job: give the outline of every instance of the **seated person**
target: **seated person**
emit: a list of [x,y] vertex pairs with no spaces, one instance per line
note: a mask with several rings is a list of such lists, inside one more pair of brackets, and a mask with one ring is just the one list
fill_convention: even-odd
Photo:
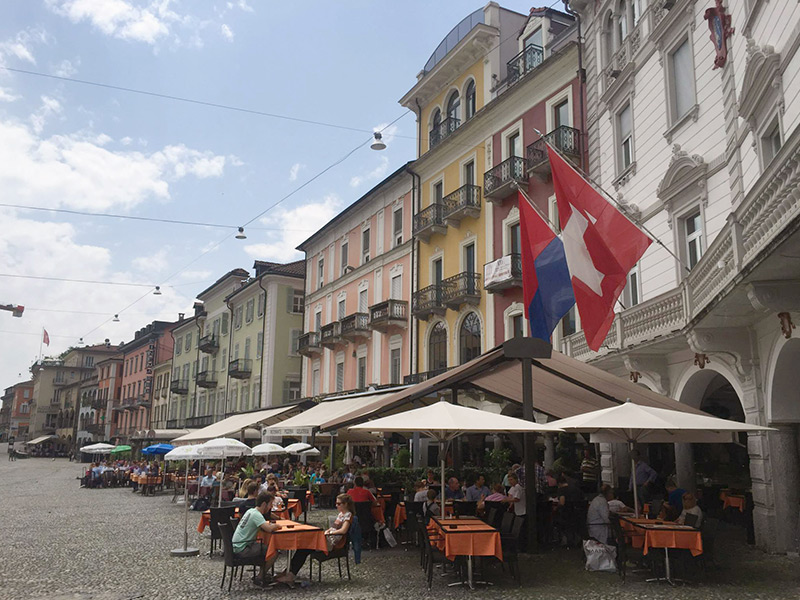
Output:
[[206,469],[206,475],[201,478],[200,485],[201,488],[210,488],[214,486],[217,482],[212,468],[210,467]]
[[246,498],[247,494],[248,486],[253,481],[249,478],[246,478],[242,483],[239,489],[237,494],[237,498]]
[[361,476],[357,476],[355,480],[353,488],[346,492],[353,500],[353,502],[371,502],[377,505],[377,501],[372,493],[364,487],[364,482]]
[[413,500],[415,502],[424,502],[427,500],[427,496],[428,490],[426,486],[425,482],[420,480],[415,482],[414,486],[415,490],[415,494]]
[[378,493],[377,488],[374,483],[371,479],[367,470],[363,470],[361,474],[364,483],[363,484],[364,488],[368,490],[376,497]]
[[685,524],[686,516],[690,514],[694,515],[698,518],[692,527],[700,528],[703,520],[703,512],[697,504],[695,496],[689,492],[685,492],[682,498],[683,509],[676,521],[677,523],[681,525]]
[[277,491],[274,485],[270,485],[267,491],[274,495],[273,505],[272,510],[275,512],[283,512],[286,508],[284,500],[280,495],[277,495]]
[[445,489],[445,500],[464,500],[464,493],[462,490],[458,480],[456,477],[451,477],[448,481],[447,486]]
[[490,494],[490,490],[485,484],[485,479],[483,475],[479,475],[473,485],[469,486],[466,491],[466,500],[478,502],[485,500]]
[[[255,501],[256,506],[246,511],[242,517],[233,535],[233,550],[236,555],[245,558],[256,556],[266,557],[266,547],[258,538],[259,530],[269,534],[277,530],[279,526],[266,520],[265,516],[269,513],[274,498],[268,493],[260,493]],[[254,580],[255,582],[263,585],[268,571],[277,557],[277,554],[262,565],[260,581]]]
[[[347,535],[355,510],[352,497],[347,494],[340,494],[336,500],[336,507],[339,511],[332,527],[325,531],[328,552],[343,547],[347,540]],[[289,569],[277,576],[276,580],[291,586],[307,558],[314,551],[306,549],[297,549],[292,558]]]
[[623,513],[634,513],[634,509],[625,505],[620,499],[616,499],[614,490],[615,489],[611,488],[611,499],[608,500],[609,510],[612,513],[618,514]]
[[438,484],[438,480],[436,478],[433,470],[429,469],[427,472],[426,479],[426,484],[428,488],[433,487],[434,487]]
[[667,479],[666,488],[668,494],[667,501],[663,504],[658,518],[674,521],[683,511],[683,496],[687,491],[678,487],[673,479]]
[[608,544],[610,536],[610,513],[609,500],[613,499],[613,491],[611,487],[605,484],[601,486],[600,492],[591,502],[588,507],[587,516],[588,533],[590,537],[604,544]]
[[484,501],[495,502],[500,502],[506,499],[505,492],[503,485],[500,483],[496,483],[492,488],[492,493],[485,498]]
[[439,505],[436,501],[437,495],[436,490],[432,488],[427,491],[427,498],[424,504],[422,513],[426,522],[433,516],[439,516],[441,513],[441,509]]
[[250,481],[247,487],[246,494],[245,496],[239,504],[240,508],[254,508],[256,504],[255,505],[259,491],[259,487],[258,483],[254,481]]

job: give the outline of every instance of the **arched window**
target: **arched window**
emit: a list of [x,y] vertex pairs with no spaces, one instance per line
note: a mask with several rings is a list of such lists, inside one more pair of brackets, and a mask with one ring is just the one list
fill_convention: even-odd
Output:
[[609,11],[605,24],[604,33],[606,50],[605,63],[610,64],[613,56],[617,48],[616,39],[616,35],[614,23],[614,17],[613,13]]
[[628,21],[629,6],[627,1],[623,0],[619,5],[619,8],[617,16],[617,25],[618,41],[620,45],[626,39],[629,32]]
[[470,312],[463,321],[460,328],[459,333],[460,363],[461,365],[479,356],[481,352],[481,326],[479,316],[474,312]]
[[476,111],[476,88],[474,80],[470,80],[466,89],[465,98],[465,121],[473,117]]
[[442,117],[441,116],[441,112],[437,107],[433,114],[432,121],[432,125],[431,130],[437,130],[441,124]]
[[447,368],[447,332],[444,322],[440,321],[434,325],[429,338],[428,353],[428,367],[430,371],[445,369]]
[[460,97],[458,91],[454,91],[451,95],[447,103],[447,116],[451,121],[451,127],[453,127],[456,122],[458,122],[459,117],[460,105]]

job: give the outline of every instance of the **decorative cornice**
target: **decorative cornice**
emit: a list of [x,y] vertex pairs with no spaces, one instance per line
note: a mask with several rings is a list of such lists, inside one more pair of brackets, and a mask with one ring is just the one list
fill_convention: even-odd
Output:
[[676,199],[687,194],[700,199],[705,207],[708,201],[707,186],[707,171],[708,167],[701,155],[690,155],[681,149],[680,145],[674,144],[670,163],[662,180],[657,189],[656,195],[662,202],[668,214],[668,224],[672,228],[672,216]]
[[713,360],[725,365],[737,374],[744,383],[753,379],[758,362],[753,352],[752,341],[752,331],[746,327],[728,327],[726,328],[695,328],[686,333],[687,342],[692,350],[699,355],[710,355]]
[[755,119],[757,111],[761,109],[765,100],[769,96],[771,88],[779,95],[777,101],[782,113],[784,105],[782,77],[780,70],[780,54],[775,52],[773,46],[758,47],[752,38],[747,38],[747,56],[741,94],[739,100],[739,116],[749,123],[752,130],[756,127]]

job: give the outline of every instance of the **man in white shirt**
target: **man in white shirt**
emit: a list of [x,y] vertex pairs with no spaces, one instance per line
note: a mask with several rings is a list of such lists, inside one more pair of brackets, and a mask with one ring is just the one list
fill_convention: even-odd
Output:
[[508,481],[511,487],[508,491],[508,495],[504,501],[513,504],[513,509],[516,516],[523,517],[526,515],[526,497],[524,488],[519,483],[518,477],[514,474],[508,474]]
[[610,531],[610,517],[609,500],[613,499],[613,491],[611,487],[605,484],[601,486],[600,493],[590,502],[587,514],[588,536],[607,545]]

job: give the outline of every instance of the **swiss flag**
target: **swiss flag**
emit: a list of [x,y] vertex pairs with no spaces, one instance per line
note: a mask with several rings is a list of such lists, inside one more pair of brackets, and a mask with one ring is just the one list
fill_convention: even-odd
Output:
[[614,316],[614,306],[627,283],[627,275],[653,241],[604,198],[569,164],[555,150],[548,146],[554,189],[557,201],[562,238],[582,327],[589,347],[595,351],[599,349],[611,326]]
[[49,347],[50,341],[49,335],[47,331],[43,328],[43,335],[42,342]]

